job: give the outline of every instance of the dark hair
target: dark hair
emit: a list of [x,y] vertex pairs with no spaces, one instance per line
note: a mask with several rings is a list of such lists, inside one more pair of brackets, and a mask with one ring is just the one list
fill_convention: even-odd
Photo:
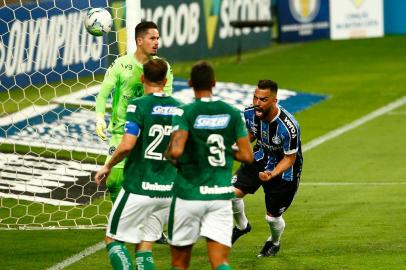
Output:
[[149,82],[158,83],[163,82],[166,77],[168,67],[167,63],[162,59],[159,58],[150,60],[143,64],[144,76],[145,80]]
[[258,83],[257,87],[264,90],[266,89],[270,89],[271,91],[272,92],[277,93],[278,89],[278,87],[277,83],[271,80],[259,80]]
[[215,80],[213,67],[207,62],[205,61],[199,61],[192,67],[190,75],[190,79],[193,87],[196,90],[204,90],[211,89],[213,85],[214,80]]
[[135,28],[135,38],[137,38],[144,35],[149,29],[158,29],[157,25],[154,22],[150,21],[143,21],[139,23],[138,23],[136,27]]

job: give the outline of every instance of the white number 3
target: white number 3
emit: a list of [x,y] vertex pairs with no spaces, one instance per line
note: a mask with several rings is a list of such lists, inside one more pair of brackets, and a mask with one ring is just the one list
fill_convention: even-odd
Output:
[[217,134],[212,134],[208,137],[207,142],[208,146],[209,144],[209,150],[212,155],[208,156],[208,160],[210,165],[214,167],[222,167],[226,165],[225,152],[224,138],[221,135]]

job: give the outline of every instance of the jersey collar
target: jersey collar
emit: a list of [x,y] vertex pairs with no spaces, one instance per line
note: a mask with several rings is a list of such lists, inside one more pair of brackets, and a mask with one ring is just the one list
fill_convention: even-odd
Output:
[[162,92],[156,92],[154,93],[151,94],[158,97],[167,97],[168,95],[166,93]]
[[281,111],[278,105],[277,107],[278,111],[276,116],[270,121],[270,123],[274,122],[279,116]]
[[211,96],[212,97],[204,97],[196,100],[199,100],[203,102],[212,102],[220,100],[220,98]]

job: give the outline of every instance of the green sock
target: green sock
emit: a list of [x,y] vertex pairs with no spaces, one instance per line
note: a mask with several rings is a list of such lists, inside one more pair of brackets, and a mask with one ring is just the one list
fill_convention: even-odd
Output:
[[128,251],[124,244],[124,243],[116,241],[115,242],[109,243],[106,247],[108,251],[108,256],[110,260],[110,262],[114,270],[134,270],[132,261],[131,256]]
[[136,268],[140,270],[154,270],[156,269],[152,255],[152,251],[137,251],[136,254]]
[[215,269],[218,270],[231,270],[231,268],[228,264],[224,263],[220,265]]

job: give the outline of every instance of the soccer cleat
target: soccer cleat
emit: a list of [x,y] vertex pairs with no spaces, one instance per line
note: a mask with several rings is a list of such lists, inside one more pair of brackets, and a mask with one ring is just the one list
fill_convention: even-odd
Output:
[[280,248],[280,244],[278,245],[273,244],[271,241],[266,241],[265,244],[260,252],[257,256],[259,258],[266,257],[270,257],[275,256],[277,252],[278,252]]
[[168,240],[166,235],[163,233],[162,232],[161,238],[156,241],[157,244],[168,244]]
[[245,229],[241,230],[236,227],[233,228],[232,237],[232,244],[238,240],[241,236],[250,232],[251,231],[251,227],[250,223],[247,223],[247,227]]

